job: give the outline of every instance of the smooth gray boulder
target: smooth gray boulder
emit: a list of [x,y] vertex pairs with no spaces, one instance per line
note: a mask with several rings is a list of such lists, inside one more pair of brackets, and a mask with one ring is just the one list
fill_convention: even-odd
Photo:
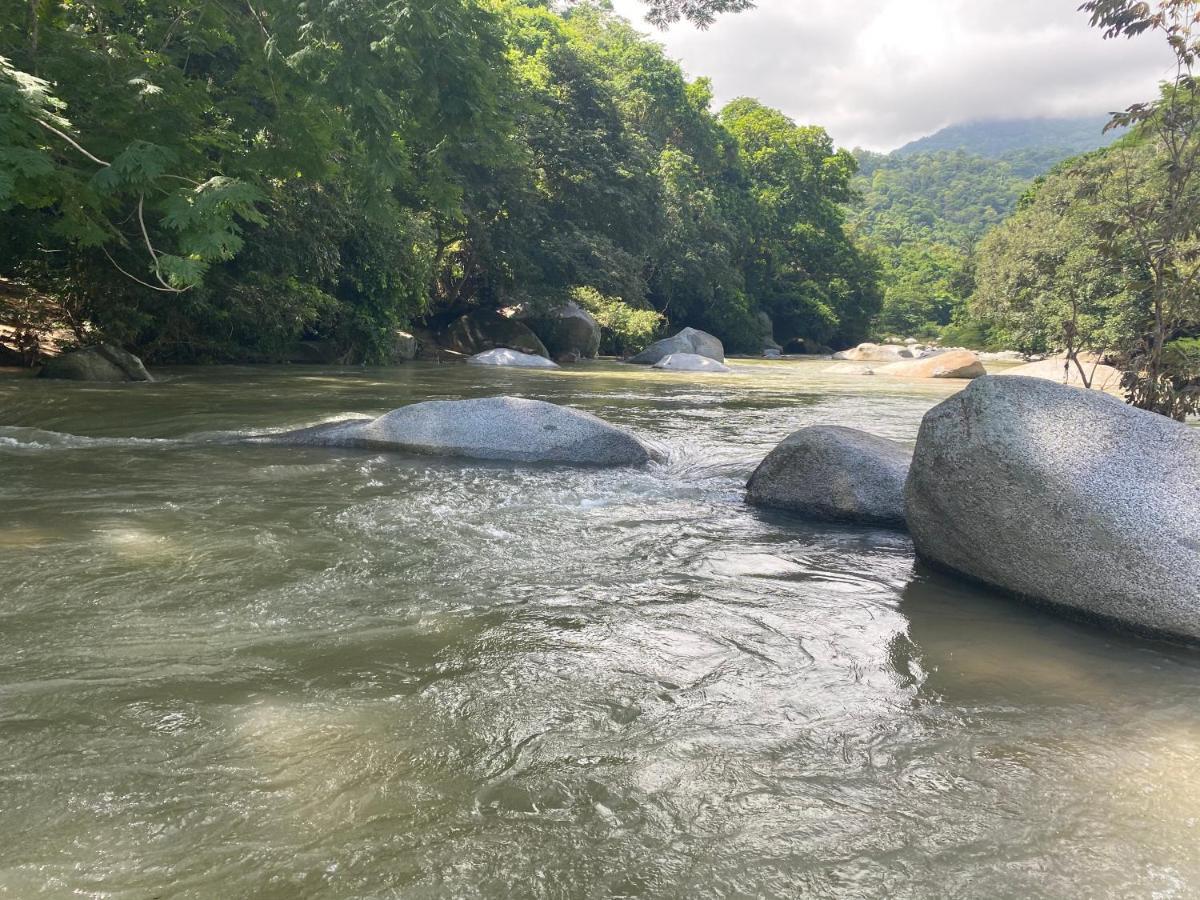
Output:
[[903,491],[912,453],[901,444],[851,428],[825,425],[804,428],[792,434],[770,452],[752,475],[747,486],[747,501],[754,505],[787,510],[822,520],[903,528],[905,523]]
[[337,422],[293,431],[250,438],[251,443],[291,446],[337,447],[400,451],[427,455],[538,463],[557,463],[607,467],[644,464],[651,459],[650,451],[632,435],[588,413],[541,401],[509,397],[499,397],[457,401],[431,401],[405,406],[377,418]]
[[67,352],[47,360],[39,372],[38,377],[46,378],[102,382],[149,382],[154,380],[139,358],[115,346],[102,343]]
[[1021,376],[984,376],[925,415],[905,493],[908,522],[918,553],[929,561],[1005,591],[1140,630],[1200,641],[1200,431],[1158,415],[1136,409],[1106,394]]
[[656,369],[674,371],[697,372],[728,373],[732,371],[729,367],[720,362],[707,357],[692,353],[676,353],[666,356],[651,366]]
[[544,357],[503,348],[499,348],[469,357],[466,361],[468,365],[526,368],[555,369],[560,368],[557,364]]
[[576,302],[569,301],[549,311],[529,318],[529,325],[544,344],[554,359],[594,359],[599,352],[601,340],[601,328],[596,319]]
[[723,363],[725,358],[723,345],[720,340],[708,333],[688,327],[674,335],[656,342],[629,360],[632,364],[653,365],[669,355],[680,353],[696,354]]

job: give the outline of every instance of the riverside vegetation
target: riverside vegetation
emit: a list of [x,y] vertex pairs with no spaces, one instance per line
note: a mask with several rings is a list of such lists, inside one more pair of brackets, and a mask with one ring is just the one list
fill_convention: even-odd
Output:
[[[9,3],[0,8],[0,273],[0,316],[10,361],[35,362],[47,328],[83,343],[102,337],[155,363],[291,360],[301,338],[330,361],[376,363],[397,359],[396,331],[418,326],[434,336],[465,315],[518,307],[534,313],[572,298],[605,326],[604,351],[633,354],[660,333],[689,325],[717,334],[735,354],[779,346],[807,352],[850,346],[867,337],[912,336],[975,348],[1102,355],[1122,368],[1130,401],[1179,418],[1200,405],[1200,319],[1195,292],[1197,99],[1193,79],[1196,3],[1186,0],[1146,4],[1095,0],[1080,7],[1110,37],[1160,32],[1175,51],[1179,68],[1156,102],[1137,105],[1112,121],[1127,131],[1114,145],[1096,120],[975,124],[947,129],[886,156],[838,150],[821,127],[801,126],[753,99],[736,100],[714,114],[706,80],[689,81],[661,49],[597,2],[557,7],[539,0],[423,0],[413,3],[207,5],[182,10],[160,0],[95,3]],[[750,3],[652,1],[646,8],[658,25],[687,18],[703,26]]]

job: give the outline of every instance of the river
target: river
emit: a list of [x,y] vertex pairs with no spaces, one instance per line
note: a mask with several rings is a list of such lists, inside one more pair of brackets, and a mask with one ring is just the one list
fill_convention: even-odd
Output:
[[[95,386],[0,375],[0,894],[13,897],[196,898],[874,898],[1193,897],[1200,894],[1200,653],[1060,619],[922,568],[903,533],[823,526],[745,506],[744,479],[772,445],[803,424],[838,423],[912,442],[923,413],[961,385],[828,374],[829,362],[739,362],[732,376],[673,375],[602,362],[549,373],[416,364],[392,369],[219,368],[166,370],[155,385]],[[601,471],[485,464],[363,452],[228,444],[228,434],[300,426],[351,413],[377,414],[413,401],[505,394],[573,404],[633,430],[667,455],[645,469]]]

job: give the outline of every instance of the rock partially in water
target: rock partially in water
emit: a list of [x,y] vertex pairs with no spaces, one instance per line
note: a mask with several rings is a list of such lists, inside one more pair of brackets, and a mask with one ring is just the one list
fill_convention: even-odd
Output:
[[400,408],[375,419],[345,421],[250,439],[254,443],[291,446],[319,446],[401,451],[428,455],[537,463],[557,463],[607,467],[644,464],[652,458],[649,450],[632,435],[588,413],[541,401],[509,397],[497,397],[457,401],[429,401]]
[[420,348],[419,340],[413,333],[401,330],[394,331],[391,357],[396,362],[408,362],[417,358]]
[[499,348],[474,355],[466,360],[469,365],[527,368],[554,369],[560,368],[557,364],[542,356],[528,354],[508,349]]
[[712,335],[688,326],[673,336],[656,342],[629,360],[632,364],[653,365],[671,354],[695,354],[723,363],[725,358],[722,342]]
[[747,501],[754,505],[788,510],[819,519],[861,524],[903,527],[905,521],[903,492],[912,452],[896,442],[843,426],[812,426],[793,433],[775,448],[756,469],[747,486]]
[[918,378],[973,379],[987,374],[985,368],[975,353],[967,350],[950,350],[918,359],[902,361],[884,366],[876,370],[878,374],[900,377]]
[[481,311],[463,316],[453,322],[441,336],[440,341],[443,348],[467,355],[473,355],[492,349],[505,348],[537,356],[548,357],[550,353],[542,342],[525,323],[492,311]]
[[576,302],[569,301],[543,314],[531,316],[528,321],[531,327],[544,344],[552,356],[557,359],[591,359],[596,357],[599,351],[601,339],[601,328],[596,319]]
[[722,363],[708,357],[692,353],[673,353],[653,364],[653,368],[672,371],[724,373],[732,372],[730,368]]
[[1169,419],[1133,408],[1108,395],[1032,378],[987,376],[931,410],[924,418],[906,490],[906,515],[919,555],[934,563],[1006,591],[1140,629],[1200,639],[1200,432]]
[[139,358],[115,346],[102,343],[67,352],[48,360],[39,372],[37,377],[100,382],[149,382],[154,380]]
[[849,350],[841,351],[833,354],[833,359],[860,362],[890,362],[907,359],[912,359],[920,354],[903,345],[881,345],[867,342]]

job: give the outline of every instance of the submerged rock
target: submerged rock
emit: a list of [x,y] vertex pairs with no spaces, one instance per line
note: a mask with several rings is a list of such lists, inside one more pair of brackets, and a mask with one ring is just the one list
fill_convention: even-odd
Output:
[[727,366],[711,358],[692,353],[673,353],[653,364],[653,368],[662,370],[698,372],[727,373],[733,371]]
[[629,360],[632,364],[653,365],[671,354],[695,354],[723,363],[725,356],[722,342],[712,335],[688,326],[673,336],[656,342]]
[[1140,629],[1200,639],[1200,433],[1171,419],[1130,407],[1109,395],[1025,377],[987,376],[931,410],[924,418],[906,490],[906,513],[918,554],[934,563],[1006,591]]
[[475,355],[466,360],[469,365],[527,368],[558,369],[558,365],[545,357],[524,353],[508,349],[499,348]]
[[985,375],[986,371],[980,360],[973,352],[965,350],[952,350],[917,359],[897,362],[882,367],[876,370],[878,374],[912,378],[972,379]]
[[96,344],[62,354],[47,361],[37,375],[44,378],[105,382],[149,382],[154,380],[138,357],[110,344]]
[[506,397],[471,400],[423,402],[403,407],[376,418],[334,423],[249,439],[254,443],[293,446],[338,447],[403,451],[417,454],[508,461],[607,466],[639,465],[650,460],[652,454],[632,435],[586,412],[537,400]]
[[492,349],[505,348],[537,356],[548,357],[549,353],[545,345],[524,323],[497,313],[480,311],[463,316],[453,322],[441,336],[440,342],[443,348],[467,355],[473,355]]
[[895,527],[904,527],[904,486],[912,452],[898,443],[850,428],[839,426],[812,426],[793,433],[775,448],[756,469],[747,485],[747,501],[754,505],[788,510],[824,520]]

